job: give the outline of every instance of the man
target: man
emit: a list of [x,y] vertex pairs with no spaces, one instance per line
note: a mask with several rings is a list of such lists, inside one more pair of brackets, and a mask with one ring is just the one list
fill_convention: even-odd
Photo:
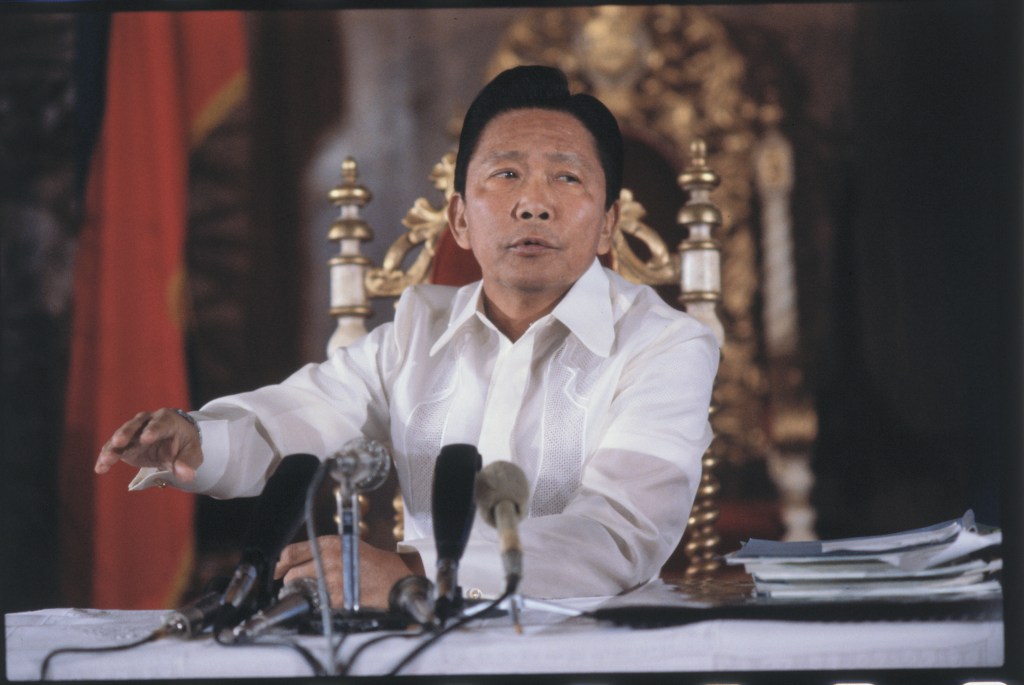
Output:
[[[700,457],[712,439],[707,414],[719,353],[713,335],[695,319],[666,305],[651,288],[633,285],[600,265],[596,256],[608,252],[619,215],[623,140],[613,116],[597,99],[585,94],[570,95],[564,74],[547,67],[519,67],[502,73],[482,90],[467,113],[461,136],[448,219],[458,245],[472,250],[482,269],[482,281],[463,288],[418,285],[402,294],[394,319],[318,365],[309,364],[279,385],[213,401],[190,415],[170,409],[141,413],[122,426],[100,452],[95,471],[105,474],[119,459],[142,468],[132,487],[166,484],[219,497],[256,495],[283,455],[309,452],[326,458],[352,437],[364,436],[390,444],[404,502],[406,534],[396,553],[361,545],[362,604],[383,607],[393,582],[411,573],[434,575],[435,555],[430,516],[433,464],[442,446],[459,442],[477,445],[486,464],[502,458],[521,466],[530,485],[529,515],[519,526],[524,553],[521,592],[532,597],[612,595],[652,579],[680,540],[700,477]],[[459,567],[459,582],[470,596],[498,596],[505,586],[495,530],[476,524]],[[308,542],[287,546],[275,573],[286,581],[316,574]],[[342,601],[338,536],[320,538],[334,605]]]

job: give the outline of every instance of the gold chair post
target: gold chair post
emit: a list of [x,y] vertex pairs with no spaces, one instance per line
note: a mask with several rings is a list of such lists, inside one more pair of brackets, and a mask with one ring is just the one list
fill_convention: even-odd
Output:
[[766,132],[752,151],[756,183],[761,207],[762,243],[764,352],[766,361],[769,408],[767,426],[770,439],[766,457],[769,474],[779,493],[781,519],[785,527],[782,540],[816,540],[816,511],[810,499],[815,478],[811,463],[811,456],[818,430],[816,409],[807,388],[800,360],[800,338],[793,226],[790,204],[795,178],[793,147],[779,128],[783,110],[776,104],[770,103],[762,107],[761,116]]
[[[713,236],[713,231],[722,224],[721,210],[710,200],[710,192],[719,185],[720,177],[707,166],[706,144],[698,138],[690,146],[691,163],[678,178],[679,185],[688,193],[689,198],[678,214],[678,223],[687,229],[687,237],[679,244],[681,301],[689,313],[707,325],[714,333],[721,348],[724,342],[724,328],[717,314],[717,306],[721,299],[721,246]],[[702,456],[702,476],[688,522],[685,550],[689,562],[686,571],[688,577],[706,576],[719,568],[721,563],[716,551],[720,539],[716,527],[719,511],[716,501],[720,486],[715,471],[718,461],[716,440]],[[717,402],[713,396],[710,412],[713,429],[717,410]]]
[[361,243],[373,240],[373,231],[361,215],[361,210],[372,198],[371,192],[364,186],[358,183],[358,171],[356,161],[351,157],[347,157],[342,164],[342,182],[328,193],[330,201],[339,208],[338,218],[333,222],[328,234],[328,240],[339,242],[339,254],[329,259],[330,279],[330,314],[337,319],[337,326],[327,345],[328,356],[336,348],[344,346],[361,337],[367,333],[365,322],[372,312],[364,284],[365,275],[371,264],[370,260],[361,253]]
[[[327,194],[331,202],[339,208],[338,218],[333,222],[328,234],[328,240],[339,242],[339,254],[329,259],[330,287],[330,315],[336,318],[337,326],[327,344],[328,356],[337,348],[346,346],[367,333],[365,322],[372,312],[364,284],[365,274],[371,266],[371,261],[361,253],[361,243],[373,240],[373,231],[361,215],[361,210],[372,198],[372,193],[364,186],[358,183],[358,170],[356,161],[350,156],[345,158],[341,167],[342,181]],[[359,536],[365,539],[368,532],[365,518],[371,503],[365,494],[359,494],[358,499]],[[340,487],[334,487],[335,498],[341,498]],[[341,522],[337,513],[334,518],[336,525]]]

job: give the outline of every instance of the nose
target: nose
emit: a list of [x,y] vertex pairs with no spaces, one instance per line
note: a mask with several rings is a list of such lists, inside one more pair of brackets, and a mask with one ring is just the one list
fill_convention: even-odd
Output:
[[514,213],[519,220],[535,220],[547,221],[553,216],[553,205],[547,189],[541,181],[532,180],[523,184],[520,197],[515,206]]
[[536,210],[536,215],[532,209],[520,208],[518,212],[519,219],[529,220],[535,217],[541,220],[547,220],[550,218],[550,214],[548,210]]

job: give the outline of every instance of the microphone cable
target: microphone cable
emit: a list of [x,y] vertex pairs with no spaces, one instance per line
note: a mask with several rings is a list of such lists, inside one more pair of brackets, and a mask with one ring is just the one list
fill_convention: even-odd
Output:
[[66,647],[53,650],[47,654],[41,665],[40,680],[46,680],[50,663],[56,656],[69,653],[100,653],[127,650],[155,641],[171,633],[162,626],[141,639],[126,644],[95,647]]
[[357,658],[367,649],[372,646],[385,640],[398,638],[409,639],[420,637],[431,631],[424,629],[418,632],[386,633],[369,639],[358,646],[349,657],[347,662],[341,668],[338,675],[345,676],[349,675]]
[[221,633],[214,633],[214,639],[217,644],[226,647],[278,647],[289,648],[297,652],[307,663],[315,676],[328,676],[328,669],[304,646],[296,642],[288,640],[271,640],[263,636],[258,636],[250,642],[240,642],[228,641],[222,638]]
[[465,625],[472,620],[495,609],[504,601],[514,594],[514,584],[510,583],[501,596],[494,600],[479,612],[463,616],[453,623],[436,632],[421,643],[402,659],[387,675],[388,677],[397,675],[400,670],[406,666],[428,648],[444,636]]
[[323,634],[326,644],[326,653],[328,660],[327,675],[336,675],[335,656],[336,652],[340,647],[340,642],[335,646],[333,634],[333,624],[329,594],[326,584],[326,573],[315,529],[313,505],[317,494],[330,467],[329,460],[324,460],[314,475],[307,491],[305,503],[305,512],[307,535],[315,565]]
[[[170,636],[180,636],[184,630],[172,622],[165,616],[163,623],[148,635],[136,641],[126,644],[95,647],[67,647],[55,649],[48,653],[41,665],[40,680],[46,680],[52,659],[62,654],[73,653],[100,653],[127,650]],[[222,593],[228,582],[227,578],[219,577],[211,580],[204,589],[209,592]],[[189,604],[177,611],[185,611]]]

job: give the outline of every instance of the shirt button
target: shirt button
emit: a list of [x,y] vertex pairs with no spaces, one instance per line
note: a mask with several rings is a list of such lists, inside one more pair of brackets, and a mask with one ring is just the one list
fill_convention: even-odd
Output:
[[469,590],[468,595],[469,599],[477,600],[483,597],[482,591],[478,588],[473,588]]

